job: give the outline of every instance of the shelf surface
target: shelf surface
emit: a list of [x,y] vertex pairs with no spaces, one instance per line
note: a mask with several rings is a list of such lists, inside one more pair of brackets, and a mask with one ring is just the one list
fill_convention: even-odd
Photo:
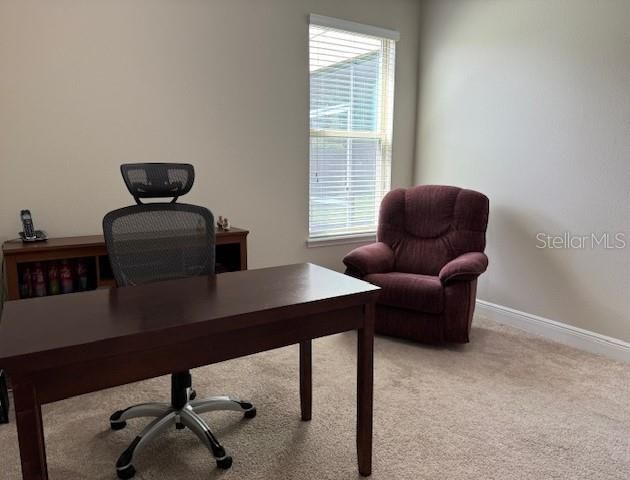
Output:
[[[88,236],[78,236],[70,237],[50,238],[46,241],[26,243],[19,239],[11,240],[7,241],[2,244],[2,251],[4,255],[27,253],[43,252],[82,248],[97,247],[104,246],[104,240],[103,235],[90,235]],[[240,236],[245,236],[250,232],[239,228],[233,227],[228,230],[216,230],[217,242],[221,237]]]

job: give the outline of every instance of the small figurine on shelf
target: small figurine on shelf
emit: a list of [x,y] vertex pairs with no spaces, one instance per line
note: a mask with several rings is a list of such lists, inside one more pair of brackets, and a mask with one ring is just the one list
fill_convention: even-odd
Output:
[[50,295],[57,295],[61,293],[59,278],[59,270],[57,262],[52,262],[48,268],[48,290]]
[[32,291],[34,297],[42,297],[46,296],[46,286],[45,275],[43,267],[41,263],[37,262],[34,267],[32,271],[32,285],[33,293]]
[[76,277],[78,281],[78,287],[79,291],[86,291],[88,288],[88,282],[87,267],[84,259],[79,259],[76,264]]
[[217,227],[221,230],[227,231],[230,230],[230,226],[229,221],[227,217],[219,216],[217,222]]
[[61,290],[64,294],[68,293],[72,293],[74,291],[73,284],[73,273],[68,260],[62,260],[61,265],[59,276],[60,276]]

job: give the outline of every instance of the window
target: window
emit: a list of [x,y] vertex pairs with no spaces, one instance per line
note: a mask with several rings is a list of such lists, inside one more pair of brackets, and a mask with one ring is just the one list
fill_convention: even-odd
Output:
[[390,188],[394,85],[395,50],[396,32],[311,14],[309,29],[310,119],[309,240],[313,241],[333,238],[358,236],[375,233],[377,224],[379,206],[383,196]]

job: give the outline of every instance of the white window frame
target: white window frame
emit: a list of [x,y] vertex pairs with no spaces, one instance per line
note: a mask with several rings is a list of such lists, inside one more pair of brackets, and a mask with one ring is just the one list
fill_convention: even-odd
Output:
[[[381,131],[376,132],[368,131],[352,131],[351,138],[372,138],[379,139],[383,148],[387,148],[391,151],[388,155],[389,161],[381,163],[382,168],[388,171],[381,171],[375,183],[386,182],[385,192],[391,188],[391,166],[393,131],[392,125],[393,121],[394,101],[394,77],[393,72],[383,70],[381,77],[381,88],[387,92],[387,101],[391,104],[386,108],[382,108],[380,112],[381,118],[380,125],[386,125],[384,118],[389,112],[391,119],[387,136]],[[309,24],[324,27],[396,41],[400,39],[400,33],[393,30],[315,14],[310,14],[309,19]],[[309,235],[307,241],[309,247],[369,242],[376,240],[376,230],[354,233],[311,236],[311,183],[309,174],[309,199],[308,229]],[[311,129],[309,120],[309,146],[312,137],[348,137],[348,130],[319,130]],[[394,62],[385,66],[395,70],[395,55]],[[311,159],[309,153],[309,173]],[[309,118],[311,113],[309,99]],[[375,206],[376,211],[379,206]]]

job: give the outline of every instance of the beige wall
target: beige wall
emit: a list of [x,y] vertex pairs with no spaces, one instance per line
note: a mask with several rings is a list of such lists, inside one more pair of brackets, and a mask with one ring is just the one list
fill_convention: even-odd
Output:
[[0,0],[0,240],[15,237],[20,227],[18,212],[25,207],[31,209],[37,227],[46,229],[51,237],[99,233],[105,212],[131,202],[117,168],[121,162],[186,161],[196,165],[197,183],[186,200],[208,206],[217,215],[228,216],[234,225],[250,228],[250,266],[255,267],[309,261],[341,269],[341,258],[353,245],[307,249],[308,175],[308,97],[307,14],[315,12],[401,31],[397,61],[393,178],[394,186],[411,183],[415,142],[419,2],[412,0],[60,0],[50,1]]
[[[308,116],[306,14],[313,12],[399,30],[393,176],[394,186],[411,184],[414,161],[418,30],[422,32],[415,181],[464,185],[488,193],[492,203],[488,250],[492,266],[480,284],[480,298],[630,341],[629,307],[630,250],[537,250],[536,233],[625,232],[630,242],[630,69],[629,2],[577,0],[475,0],[418,2],[411,0],[63,0],[49,1],[0,0],[0,240],[14,237],[20,226],[17,214],[21,208],[31,208],[37,225],[55,236],[97,233],[104,212],[130,202],[117,170],[120,163],[134,161],[190,161],[197,167],[198,181],[188,199],[251,229],[250,260],[253,267],[309,260],[335,268],[351,245],[307,249]],[[419,29],[419,3],[424,6]]]
[[[630,341],[630,99],[630,2],[623,0],[468,0],[454,1],[436,0],[424,2],[421,17],[421,53],[417,156],[415,178],[417,182],[458,184],[485,192],[492,199],[488,241],[490,269],[480,283],[479,298]],[[623,232],[629,244],[626,249],[537,250],[537,232],[564,233]]]

